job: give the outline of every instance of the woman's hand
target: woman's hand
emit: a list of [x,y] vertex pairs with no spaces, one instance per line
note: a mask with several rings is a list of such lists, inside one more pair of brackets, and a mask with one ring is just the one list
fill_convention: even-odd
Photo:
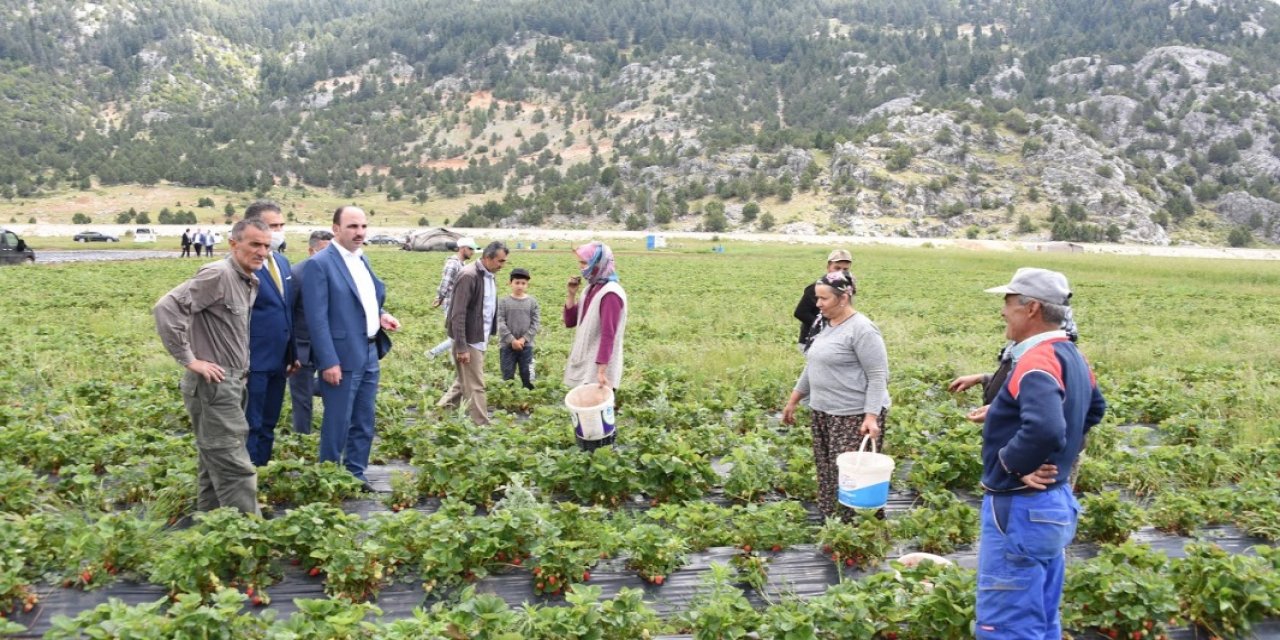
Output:
[[799,403],[803,396],[799,392],[793,391],[787,403],[784,407],[781,418],[781,423],[788,425],[793,425],[795,421],[795,413]]
[[963,391],[982,383],[983,379],[983,374],[973,374],[959,377],[949,383],[947,390],[954,393]]
[[989,405],[984,405],[968,413],[966,417],[972,422],[979,423],[985,422],[985,418],[989,409]]
[[879,437],[881,431],[879,424],[878,416],[871,414],[867,414],[864,418],[859,433],[864,436],[868,436],[874,439]]
[[606,373],[607,365],[597,364],[597,381],[601,387],[610,388],[610,385]]

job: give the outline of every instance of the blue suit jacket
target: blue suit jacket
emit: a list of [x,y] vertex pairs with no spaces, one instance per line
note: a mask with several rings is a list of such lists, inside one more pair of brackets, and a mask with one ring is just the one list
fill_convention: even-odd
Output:
[[[312,263],[307,269],[302,291],[305,316],[311,338],[311,356],[317,370],[323,370],[339,364],[344,372],[366,368],[369,350],[365,314],[352,278],[335,243],[308,259]],[[360,259],[369,270],[374,284],[379,314],[385,300],[385,284],[374,275],[366,257]]]
[[308,257],[292,267],[292,280],[293,286],[289,288],[290,294],[290,307],[292,311],[293,325],[293,334],[297,358],[303,366],[311,365],[311,341],[309,327],[306,321],[302,292],[307,272],[314,263]]
[[284,292],[277,289],[265,263],[255,274],[259,281],[259,291],[252,309],[250,320],[250,371],[261,371],[282,372],[295,360],[295,349],[292,330],[293,314],[291,303],[293,286],[290,262],[282,255],[273,251],[267,258],[275,260],[284,289]]

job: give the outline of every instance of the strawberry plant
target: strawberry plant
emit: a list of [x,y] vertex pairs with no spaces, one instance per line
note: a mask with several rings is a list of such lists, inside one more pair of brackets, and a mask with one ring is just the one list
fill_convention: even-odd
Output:
[[1147,519],[1156,529],[1183,536],[1190,536],[1193,530],[1206,524],[1206,509],[1199,495],[1194,493],[1167,492],[1158,495],[1147,507]]
[[115,512],[106,515],[74,532],[66,541],[64,549],[68,566],[64,576],[64,586],[71,584],[87,589],[97,588],[114,581],[117,575],[122,572],[132,577],[141,572],[156,550],[161,523],[157,521],[142,519],[135,513]]
[[734,569],[737,582],[746,584],[762,594],[768,581],[767,560],[753,552],[741,552],[733,556],[730,560],[730,566]]
[[695,640],[712,640],[746,638],[759,627],[762,617],[734,584],[734,575],[730,568],[720,563],[712,563],[708,574],[704,577],[702,587],[691,600],[689,609],[679,616],[683,625],[692,632]]
[[552,539],[545,540],[535,548],[535,554],[530,569],[533,578],[535,593],[542,595],[559,595],[573,585],[591,580],[590,568],[598,561],[598,551],[587,542],[578,540]]
[[1232,556],[1216,545],[1194,543],[1186,547],[1186,557],[1174,561],[1171,573],[1178,592],[1182,612],[1186,619],[1218,636],[1229,638],[1245,637],[1252,627],[1267,616],[1275,615],[1280,608],[1280,576],[1265,558],[1245,556]]
[[684,539],[656,525],[650,524],[638,524],[625,534],[623,550],[628,556],[627,567],[638,572],[641,577],[657,585],[663,584],[665,577],[678,568],[684,563],[687,544]]
[[827,554],[837,566],[870,568],[884,559],[891,547],[891,532],[889,523],[872,517],[861,518],[855,523],[846,523],[837,518],[829,517],[817,534],[823,553]]
[[[917,567],[902,570],[902,580],[908,589],[909,599],[904,620],[905,625],[897,636],[902,640],[964,640],[973,637],[973,622],[975,615],[977,585],[976,572],[953,565],[935,565],[931,563],[923,563]],[[889,631],[881,635],[888,639],[895,632]]]
[[267,522],[256,516],[242,514],[235,509],[224,508],[196,515],[196,526],[171,536],[166,545],[151,564],[150,581],[168,588],[171,594],[188,593],[206,596],[215,592],[224,585],[233,586],[240,584],[262,587],[272,583],[270,560],[277,555]]
[[686,540],[691,551],[701,551],[714,546],[724,546],[732,544],[734,540],[733,520],[736,509],[730,509],[708,502],[697,501],[680,504],[664,504],[651,509],[645,514],[647,518],[663,524]]
[[702,497],[717,477],[706,458],[675,437],[663,437],[652,443],[639,456],[642,491],[651,497],[654,502],[683,501],[695,500]]
[[945,489],[973,490],[977,488],[981,479],[982,469],[980,450],[980,438],[967,442],[947,440],[936,440],[924,446],[919,457],[913,462],[906,481],[914,488],[921,492]]
[[372,604],[353,602],[343,599],[299,599],[293,600],[298,609],[287,621],[272,626],[272,637],[289,638],[307,638],[336,640],[371,637],[378,631],[377,625],[366,620],[369,615],[378,616],[382,615],[382,610]]
[[0,512],[10,513],[22,515],[28,514],[35,510],[43,501],[41,497],[43,482],[30,470],[22,466],[7,466],[0,470]]
[[1235,501],[1234,518],[1236,524],[1250,535],[1272,541],[1280,541],[1280,474],[1276,480],[1252,479],[1240,485]]
[[384,566],[381,559],[382,547],[376,541],[368,540],[359,541],[347,538],[333,537],[312,552],[312,558],[320,562],[319,567],[325,576],[325,590],[328,595],[354,603],[363,602],[375,596],[384,582]]
[[272,461],[259,472],[259,487],[265,502],[276,504],[304,505],[319,502],[335,505],[360,494],[361,482],[343,467],[333,462],[318,463],[304,460],[277,460]]
[[1167,637],[1169,627],[1179,610],[1177,593],[1168,573],[1168,560],[1164,555],[1144,545],[1127,542],[1118,546],[1103,546],[1096,557],[1081,563],[1068,565],[1065,579],[1062,616],[1064,626],[1076,629],[1092,628],[1107,636],[1129,638],[1154,638]]
[[924,506],[916,508],[896,522],[900,537],[914,539],[919,549],[928,553],[945,554],[953,552],[958,546],[971,544],[977,539],[979,528],[978,511],[947,491],[928,492],[922,496]]
[[753,549],[777,552],[789,546],[810,540],[812,535],[807,521],[808,513],[799,502],[791,501],[760,504],[752,504],[735,508],[734,512],[732,536],[737,546],[749,553]]
[[764,495],[772,491],[777,484],[780,473],[775,459],[765,442],[754,441],[735,448],[723,461],[727,464],[732,465],[724,484],[725,495],[739,501],[748,502],[762,499]]
[[[892,600],[878,601],[872,590],[866,589],[857,581],[845,581],[831,587],[824,593],[808,600],[808,612],[812,619],[813,631],[820,640],[869,640],[886,625],[879,619],[883,612],[891,610],[896,606]],[[799,632],[797,637],[805,638],[810,630],[803,618],[772,622],[771,628],[796,627]],[[765,633],[762,628],[762,637],[779,637]]]
[[1119,492],[1112,491],[1082,497],[1080,501],[1082,512],[1078,520],[1077,535],[1083,540],[1104,543],[1118,544],[1127,540],[1129,536],[1141,526],[1142,514],[1141,508],[1134,504],[1121,499]]
[[591,452],[573,451],[566,452],[557,462],[559,476],[566,479],[567,489],[580,500],[591,503],[616,507],[637,490],[634,461],[624,457],[613,447],[605,447]]
[[383,498],[383,502],[393,511],[400,511],[408,508],[417,503],[419,497],[418,490],[418,481],[416,475],[410,471],[396,471],[390,477],[391,492]]
[[52,640],[75,640],[81,638],[131,638],[141,640],[159,640],[171,638],[263,638],[272,618],[242,612],[247,596],[233,589],[219,589],[204,599],[193,594],[177,595],[169,605],[170,597],[153,602],[130,606],[115,598],[90,610],[82,612],[74,618],[59,615],[54,617],[51,630],[44,636]]
[[306,569],[311,570],[323,563],[326,558],[313,556],[315,552],[324,548],[335,539],[352,540],[359,536],[363,530],[360,518],[328,504],[317,502],[298,507],[275,519],[268,522],[271,537],[275,542],[276,550],[297,564],[302,564]]
[[816,466],[814,461],[811,447],[800,445],[792,445],[784,449],[785,453],[784,469],[781,474],[779,490],[788,497],[792,499],[812,502],[816,500],[817,492]]
[[602,599],[602,591],[599,587],[582,585],[566,593],[565,599],[569,606],[542,607],[526,604],[522,621],[518,624],[519,638],[557,640],[630,640],[655,636],[662,631],[663,625],[652,608],[643,601],[643,590],[623,588],[613,599]]

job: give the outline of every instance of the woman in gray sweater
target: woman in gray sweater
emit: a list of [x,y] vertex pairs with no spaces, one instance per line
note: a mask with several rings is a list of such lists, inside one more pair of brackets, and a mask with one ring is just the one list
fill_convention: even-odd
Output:
[[811,338],[805,353],[806,364],[783,411],[783,424],[794,424],[795,412],[800,401],[808,397],[812,415],[811,426],[818,484],[818,505],[824,516],[837,515],[838,472],[835,460],[840,453],[857,450],[864,436],[870,436],[882,448],[884,423],[890,403],[887,385],[889,372],[885,345],[878,327],[852,306],[857,282],[847,270],[830,272],[819,280],[815,290],[822,319]]

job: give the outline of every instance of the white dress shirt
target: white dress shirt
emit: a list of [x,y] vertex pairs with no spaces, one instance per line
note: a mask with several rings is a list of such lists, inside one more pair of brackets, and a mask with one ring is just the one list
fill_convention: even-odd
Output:
[[363,259],[361,250],[351,252],[335,241],[332,245],[337,248],[356,286],[357,292],[366,315],[366,338],[373,338],[377,333],[380,326],[379,317],[380,317],[375,286],[371,272]]
[[482,310],[484,324],[483,339],[480,343],[473,343],[469,345],[479,351],[486,351],[487,342],[492,330],[493,324],[496,319],[496,308],[497,304],[496,293],[496,279],[494,274],[485,269],[483,263],[477,262],[477,270],[483,274],[484,290],[484,296]]

